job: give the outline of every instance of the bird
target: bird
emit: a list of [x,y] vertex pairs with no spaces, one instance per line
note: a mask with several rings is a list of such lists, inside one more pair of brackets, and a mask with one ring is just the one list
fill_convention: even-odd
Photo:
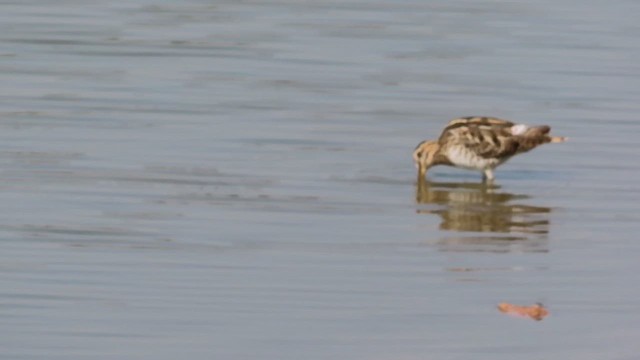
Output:
[[483,182],[491,182],[495,179],[494,170],[515,155],[527,152],[543,144],[550,143],[560,143],[566,141],[567,137],[551,136],[549,133],[551,129],[548,125],[530,126],[494,117],[480,116],[468,116],[450,120],[437,140],[426,140],[419,143],[413,153],[413,159],[418,170],[418,179],[424,179],[429,168],[438,165],[452,166],[465,169],[481,171],[483,175]]

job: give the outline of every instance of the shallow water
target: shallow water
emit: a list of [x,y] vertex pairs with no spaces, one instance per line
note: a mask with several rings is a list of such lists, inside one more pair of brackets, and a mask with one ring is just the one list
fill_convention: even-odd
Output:
[[[0,13],[1,146],[0,153],[0,344],[4,359],[212,359],[578,359],[633,359],[640,350],[640,291],[633,280],[640,269],[637,156],[640,36],[636,2],[514,1],[366,1],[136,1],[118,4],[65,1],[17,1],[4,4]],[[555,134],[571,137],[569,143],[550,145],[513,160],[498,170],[496,187],[479,186],[480,174],[448,168],[434,169],[428,183],[416,183],[410,152],[419,141],[435,136],[448,119],[471,114],[490,115],[526,122],[550,124]],[[540,322],[510,318],[498,312],[495,305],[504,301],[520,304],[545,303],[552,315]]]

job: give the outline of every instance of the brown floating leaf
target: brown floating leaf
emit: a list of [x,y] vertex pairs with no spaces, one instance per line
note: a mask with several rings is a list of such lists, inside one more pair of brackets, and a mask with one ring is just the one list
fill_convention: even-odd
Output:
[[515,305],[507,303],[500,303],[497,308],[502,312],[506,314],[524,317],[528,317],[537,321],[541,320],[549,314],[548,310],[544,308],[543,304],[537,304],[530,306],[523,306]]

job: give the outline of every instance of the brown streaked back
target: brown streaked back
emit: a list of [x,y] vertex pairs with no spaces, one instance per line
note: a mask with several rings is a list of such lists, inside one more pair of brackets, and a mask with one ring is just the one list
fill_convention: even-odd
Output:
[[457,123],[444,129],[439,141],[445,152],[457,147],[461,147],[482,158],[488,159],[509,157],[517,151],[517,143],[513,140],[513,136],[511,132],[511,126],[501,122],[496,125],[492,125],[488,122],[483,121],[479,122],[474,121]]
[[467,116],[450,120],[447,125],[443,131],[443,133],[448,130],[460,127],[474,125],[481,127],[511,127],[515,125],[514,123],[506,120],[493,117],[479,116]]
[[501,119],[488,117],[464,117],[451,120],[440,136],[439,142],[446,152],[450,149],[457,147],[463,147],[477,156],[487,159],[493,158],[498,159],[506,159],[516,154],[526,152],[542,144],[552,142],[562,142],[564,138],[549,137],[550,127],[546,125],[529,127],[523,124],[517,125],[513,122]]

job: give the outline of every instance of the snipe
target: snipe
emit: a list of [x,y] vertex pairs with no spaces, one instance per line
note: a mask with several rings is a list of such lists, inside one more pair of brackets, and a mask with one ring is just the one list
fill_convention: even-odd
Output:
[[494,177],[493,170],[514,156],[531,150],[542,144],[564,142],[566,137],[549,136],[550,127],[546,125],[538,126],[530,126],[492,117],[471,116],[454,119],[449,122],[437,140],[420,142],[412,155],[418,169],[418,177],[423,178],[429,168],[438,165],[447,165],[466,169],[482,171],[484,181],[492,181]]

